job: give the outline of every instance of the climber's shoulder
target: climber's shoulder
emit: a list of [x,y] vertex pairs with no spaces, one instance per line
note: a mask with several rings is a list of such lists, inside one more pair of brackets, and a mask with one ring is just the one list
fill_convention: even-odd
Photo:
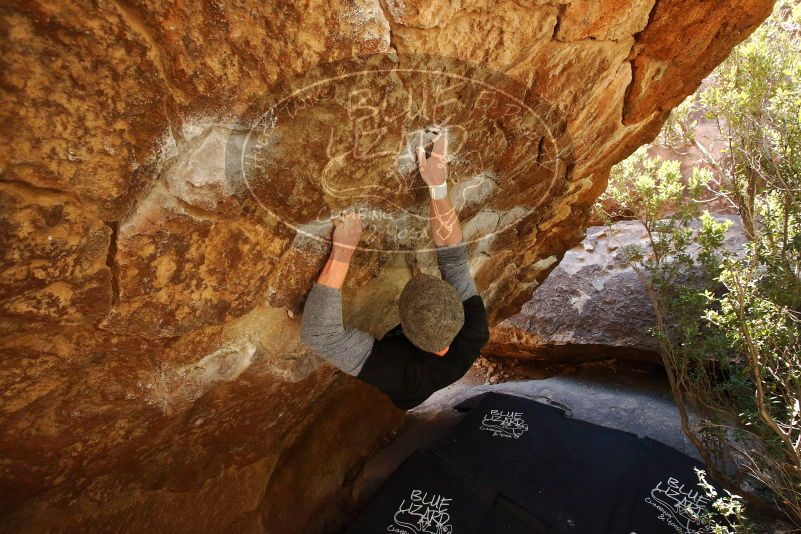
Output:
[[357,378],[376,387],[388,395],[395,405],[403,409],[409,409],[420,404],[434,392],[460,379],[467,371],[479,355],[482,348],[489,338],[489,332],[486,311],[481,297],[477,295],[463,301],[465,320],[464,324],[451,344],[449,351],[442,357],[435,357],[413,345],[403,334],[399,327],[393,328],[381,339],[376,341]]
[[480,295],[475,295],[470,297],[463,302],[465,317],[464,325],[455,338],[462,340],[472,346],[478,345],[478,350],[486,344],[489,339],[489,327],[487,315],[483,300]]

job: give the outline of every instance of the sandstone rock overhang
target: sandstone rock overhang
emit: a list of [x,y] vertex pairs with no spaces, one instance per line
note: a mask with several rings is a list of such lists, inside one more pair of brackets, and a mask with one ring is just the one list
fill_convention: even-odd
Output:
[[[339,520],[349,505],[341,488],[353,467],[400,417],[380,395],[323,365],[297,344],[298,310],[326,251],[324,245],[263,214],[256,202],[227,189],[220,157],[244,113],[280,83],[324,64],[354,57],[423,54],[481,66],[513,79],[556,113],[556,122],[571,142],[572,159],[560,184],[535,211],[486,249],[477,244],[470,250],[476,279],[495,322],[516,312],[566,251],[581,240],[591,204],[605,186],[609,167],[655,136],[671,109],[771,12],[771,0],[611,0],[464,2],[377,0],[292,2],[184,3],[138,0],[60,2],[11,0],[0,6],[2,125],[0,129],[0,239],[3,258],[0,282],[0,392],[0,528],[36,531],[49,529],[102,530],[123,525],[132,530],[260,530],[314,532]],[[393,300],[408,274],[400,256],[371,252],[359,258],[347,292],[347,320],[378,332],[393,312]],[[465,228],[485,229],[522,204],[542,199],[519,192],[465,207]],[[297,183],[275,183],[290,208],[310,201]]]

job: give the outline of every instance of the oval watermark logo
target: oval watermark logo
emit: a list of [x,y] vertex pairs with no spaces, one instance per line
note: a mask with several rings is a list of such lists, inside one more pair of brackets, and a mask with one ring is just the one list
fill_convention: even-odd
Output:
[[429,224],[429,191],[418,170],[415,148],[422,144],[429,154],[435,135],[447,135],[449,147],[447,160],[449,196],[463,226],[465,242],[486,239],[515,227],[525,218],[535,216],[563,183],[572,160],[572,145],[557,113],[509,77],[468,62],[435,56],[400,54],[396,56],[378,55],[324,64],[282,83],[241,118],[241,127],[232,132],[226,145],[226,179],[233,188],[246,188],[259,205],[286,226],[309,238],[330,241],[333,218],[352,211],[361,215],[365,230],[358,248],[386,252],[406,252],[433,248]]

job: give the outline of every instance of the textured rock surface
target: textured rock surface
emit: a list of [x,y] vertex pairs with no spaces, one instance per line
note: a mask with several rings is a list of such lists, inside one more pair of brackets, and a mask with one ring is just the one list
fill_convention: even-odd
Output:
[[[477,281],[495,322],[515,312],[566,251],[580,241],[591,203],[604,188],[609,167],[655,135],[670,110],[771,11],[770,0],[480,1],[365,0],[292,2],[174,3],[159,0],[9,1],[0,6],[0,206],[0,352],[0,529],[66,530],[196,531],[315,532],[335,523],[349,503],[339,491],[353,467],[401,417],[381,395],[323,364],[297,345],[298,312],[326,253],[326,243],[304,231],[316,216],[357,204],[353,198],[323,193],[320,176],[333,176],[346,189],[373,181],[409,178],[402,140],[443,119],[419,104],[408,121],[384,114],[382,124],[371,124],[371,107],[330,100],[295,115],[286,113],[273,131],[264,126],[263,100],[288,80],[322,63],[377,53],[384,63],[422,68],[438,61],[413,63],[408,53],[446,56],[439,64],[460,69],[464,60],[510,76],[494,80],[547,119],[540,131],[495,106],[470,106],[475,88],[458,94],[454,135],[453,190],[466,192],[457,201],[468,237],[479,238],[470,249]],[[393,322],[394,299],[410,273],[401,251],[422,246],[420,240],[389,242],[381,225],[372,230],[382,247],[358,252],[346,292],[347,320],[378,334]],[[251,192],[228,176],[227,148],[246,144],[253,129],[282,134],[278,149],[251,169]],[[424,193],[382,183],[387,195],[373,195],[367,206],[418,216]],[[371,77],[364,86],[389,98],[391,112],[420,83],[411,75]],[[354,122],[368,134],[350,151],[336,151],[352,141]],[[378,146],[375,159],[355,157]],[[432,268],[430,255],[419,254],[427,270]],[[481,109],[481,119],[471,123],[472,111]]]
[[[491,328],[491,339],[484,351],[488,354],[560,361],[566,364],[602,358],[614,358],[658,362],[658,342],[646,331],[655,325],[655,316],[651,301],[637,274],[626,260],[625,246],[637,246],[644,251],[650,250],[644,225],[637,221],[622,221],[609,226],[589,226],[585,240],[566,253],[560,263],[537,289],[518,314],[508,318]],[[727,219],[733,222],[726,235],[725,247],[736,254],[746,242],[739,218],[735,216],[715,215],[720,220]],[[692,246],[689,250],[693,255],[698,249]]]

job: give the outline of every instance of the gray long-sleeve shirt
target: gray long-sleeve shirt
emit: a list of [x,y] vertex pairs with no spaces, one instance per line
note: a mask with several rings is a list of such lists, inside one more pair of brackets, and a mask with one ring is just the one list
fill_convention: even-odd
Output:
[[[375,339],[371,334],[355,328],[346,328],[342,321],[342,301],[341,290],[315,282],[305,302],[301,332],[301,339],[307,346],[344,372],[354,376],[358,375],[371,351]],[[435,248],[441,277],[455,288],[460,299],[464,301],[477,294],[475,283],[469,269],[466,246],[463,241],[456,245]]]

